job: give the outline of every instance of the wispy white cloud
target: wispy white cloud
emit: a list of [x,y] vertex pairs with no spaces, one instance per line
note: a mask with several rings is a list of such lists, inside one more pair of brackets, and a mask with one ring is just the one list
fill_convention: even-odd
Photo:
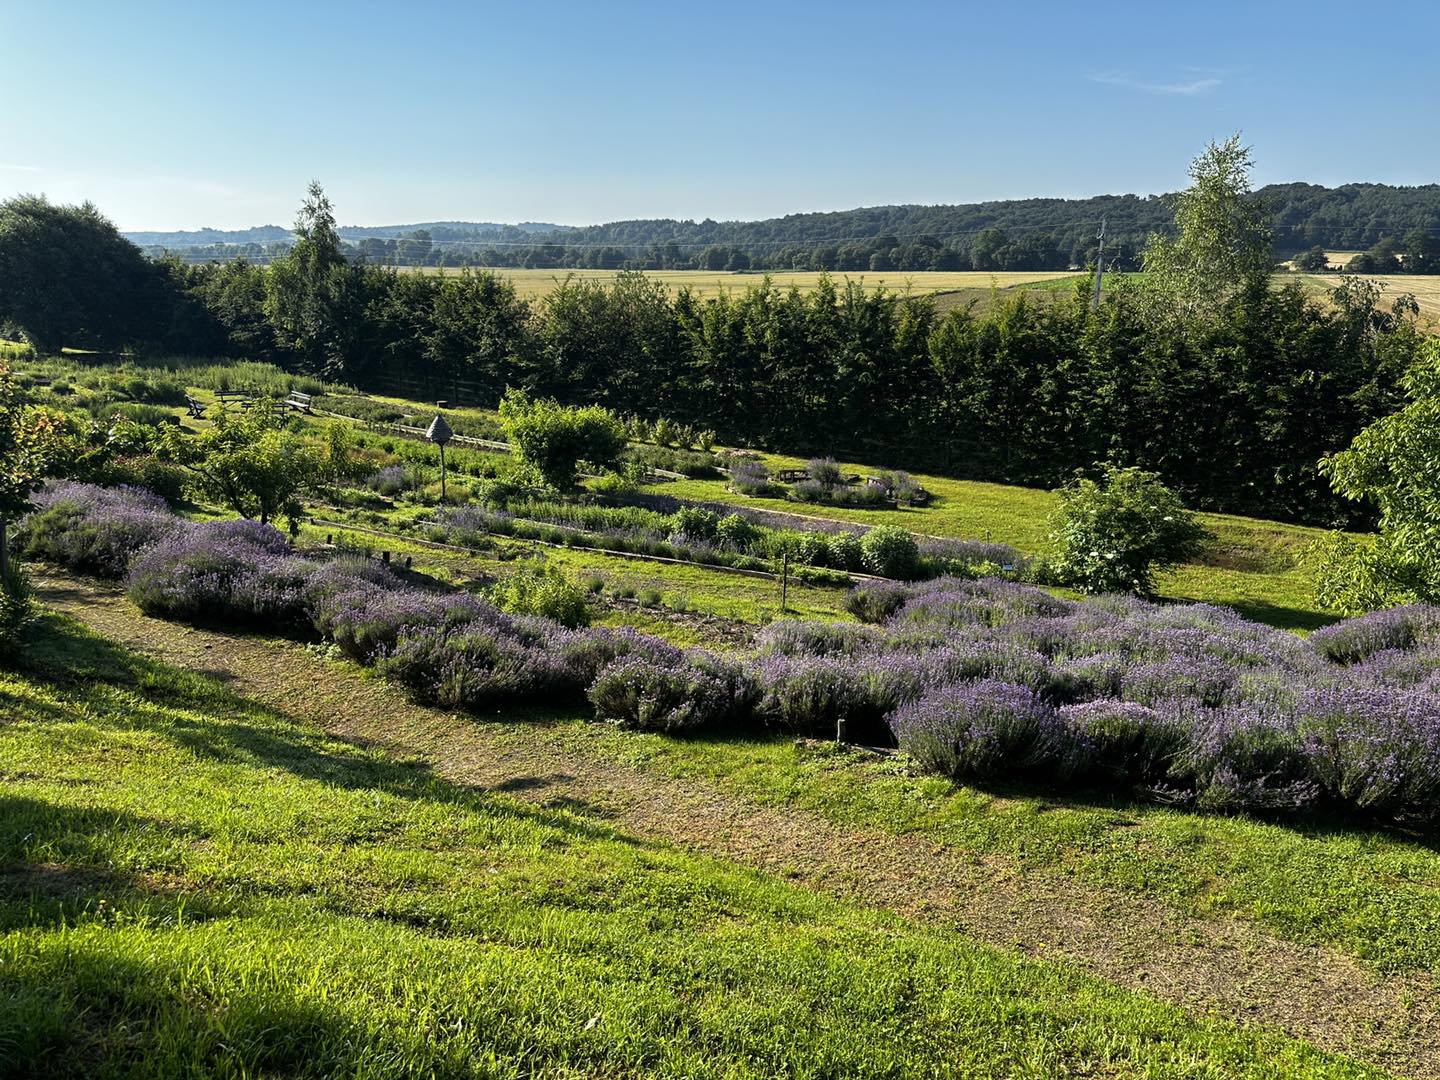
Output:
[[1139,79],[1122,72],[1107,72],[1089,76],[1091,81],[1133,90],[1143,93],[1161,95],[1197,96],[1209,93],[1222,85],[1222,80],[1215,76],[1209,75],[1184,81],[1166,82],[1156,82]]
[[6,171],[32,173],[36,173],[42,171],[39,166],[9,163],[0,163],[0,171]]

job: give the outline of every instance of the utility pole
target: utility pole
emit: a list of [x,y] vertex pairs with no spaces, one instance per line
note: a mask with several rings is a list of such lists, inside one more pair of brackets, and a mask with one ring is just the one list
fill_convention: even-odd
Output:
[[1106,218],[1102,216],[1102,220],[1098,237],[1098,244],[1096,264],[1095,285],[1092,307],[1098,311],[1101,300],[1101,294],[1103,274],[1103,267],[1104,243],[1106,227]]

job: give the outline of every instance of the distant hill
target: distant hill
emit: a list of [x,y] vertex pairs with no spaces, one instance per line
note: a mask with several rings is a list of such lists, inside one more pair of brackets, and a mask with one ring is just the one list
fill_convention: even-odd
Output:
[[[794,214],[758,221],[643,219],[577,227],[538,223],[505,224],[450,221],[401,225],[341,227],[340,233],[360,257],[389,264],[735,270],[783,269],[882,270],[1050,270],[1093,263],[1099,222],[1106,221],[1106,259],[1121,268],[1132,267],[1148,235],[1173,227],[1172,197],[1125,194],[1076,199],[1040,198],[951,205],[899,205]],[[1440,236],[1440,185],[1405,187],[1356,183],[1335,188],[1292,182],[1267,186],[1254,193],[1271,211],[1278,257],[1285,258],[1316,245],[1335,250],[1364,250],[1385,237],[1401,238],[1417,229]],[[273,257],[291,242],[288,231],[276,225],[245,230],[126,234],[148,252],[176,251],[188,258]]]
[[[206,228],[189,231],[136,231],[123,234],[141,248],[161,247],[176,251],[219,244],[243,245],[250,244],[290,243],[293,234],[289,228],[276,225],[263,225],[240,230],[221,230]],[[368,237],[401,238],[420,230],[429,231],[434,236],[474,237],[491,235],[513,230],[529,234],[538,234],[566,230],[566,226],[530,222],[514,224],[449,221],[396,225],[366,226],[341,226],[338,230],[343,240],[358,240]]]

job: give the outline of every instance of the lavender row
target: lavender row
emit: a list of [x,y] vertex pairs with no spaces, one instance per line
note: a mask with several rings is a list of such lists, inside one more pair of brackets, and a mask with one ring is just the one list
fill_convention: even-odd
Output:
[[480,709],[509,699],[556,706],[590,701],[599,717],[625,727],[671,731],[737,727],[899,744],[922,768],[962,780],[1108,788],[1212,810],[1283,811],[1324,810],[1431,830],[1440,825],[1440,608],[1402,607],[1342,623],[1304,639],[1245,620],[1227,609],[1201,605],[1166,606],[1118,596],[1071,602],[1034,588],[996,579],[866,584],[851,597],[862,624],[775,623],[760,634],[756,655],[740,661],[629,632],[569,630],[546,620],[506,615],[473,595],[421,590],[374,563],[299,556],[278,531],[249,522],[184,524],[144,493],[67,485],[48,490],[21,533],[28,550],[90,572],[126,575],[135,601],[153,613],[194,621],[260,624],[320,636],[436,703]]

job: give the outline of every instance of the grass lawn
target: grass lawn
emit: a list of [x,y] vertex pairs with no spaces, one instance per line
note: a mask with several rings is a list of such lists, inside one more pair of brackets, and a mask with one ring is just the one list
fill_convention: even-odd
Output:
[[0,673],[0,1047],[13,1070],[29,1075],[672,1076],[1367,1076],[1375,1073],[1273,1033],[1216,1019],[1197,1020],[1144,995],[805,891],[768,876],[628,835],[582,815],[533,807],[500,792],[456,787],[416,764],[352,747],[235,696],[214,680],[142,659],[53,616],[33,633],[24,670]]

